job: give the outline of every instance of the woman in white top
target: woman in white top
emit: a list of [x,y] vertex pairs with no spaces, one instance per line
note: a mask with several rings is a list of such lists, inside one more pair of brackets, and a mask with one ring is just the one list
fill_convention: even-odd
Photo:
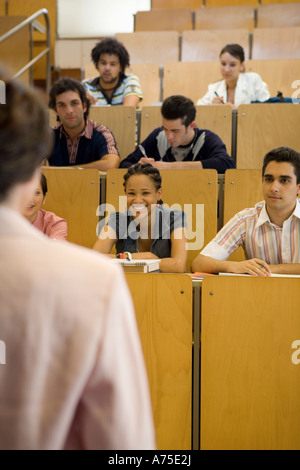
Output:
[[244,73],[245,59],[244,50],[239,44],[227,44],[222,50],[220,54],[220,70],[223,80],[208,85],[208,92],[202,98],[197,101],[197,105],[222,104],[230,104],[232,108],[236,108],[241,104],[248,104],[254,101],[266,101],[271,97],[267,85],[257,73],[250,72]]

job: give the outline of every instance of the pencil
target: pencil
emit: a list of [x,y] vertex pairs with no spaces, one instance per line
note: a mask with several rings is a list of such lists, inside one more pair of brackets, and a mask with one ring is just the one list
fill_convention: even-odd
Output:
[[[219,97],[218,93],[215,91],[214,92],[217,97]],[[221,100],[221,103],[224,104],[224,102],[225,101]]]
[[144,148],[142,145],[140,145],[138,146],[140,150],[144,157],[148,158]]

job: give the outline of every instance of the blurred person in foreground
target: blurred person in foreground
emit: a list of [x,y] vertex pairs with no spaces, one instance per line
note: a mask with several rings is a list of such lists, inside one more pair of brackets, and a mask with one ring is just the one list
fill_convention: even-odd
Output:
[[131,299],[121,269],[111,264],[107,258],[91,250],[58,241],[54,242],[27,223],[22,214],[24,204],[32,195],[40,180],[40,163],[51,152],[52,140],[48,124],[48,113],[35,94],[16,80],[11,80],[1,66],[0,79],[5,84],[6,104],[0,105],[0,289],[0,338],[6,349],[5,364],[0,363],[0,449],[153,449],[155,445],[152,415],[146,373]]

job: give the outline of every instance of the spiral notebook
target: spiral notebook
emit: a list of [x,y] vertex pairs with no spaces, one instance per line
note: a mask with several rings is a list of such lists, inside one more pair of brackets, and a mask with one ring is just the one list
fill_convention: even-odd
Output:
[[112,259],[112,262],[119,265],[123,267],[124,272],[129,273],[147,273],[152,272],[159,271],[159,265],[161,260],[159,259],[144,259],[128,261],[129,260],[116,259]]

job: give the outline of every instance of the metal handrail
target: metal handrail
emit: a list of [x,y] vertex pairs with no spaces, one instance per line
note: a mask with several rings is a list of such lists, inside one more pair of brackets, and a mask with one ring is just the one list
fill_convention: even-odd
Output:
[[[50,52],[51,48],[50,35],[50,23],[47,9],[41,9],[31,16],[7,32],[0,37],[0,44],[28,25],[30,25],[30,61],[12,77],[16,78],[23,74],[26,70],[30,69],[30,84],[33,85],[33,77],[32,68],[35,63],[41,58],[45,55],[47,55],[46,60],[46,92],[49,93],[51,76],[50,71]],[[34,26],[33,24],[36,19],[42,15],[45,17],[46,25],[46,34],[47,38],[46,41],[46,48],[33,59],[33,34]]]

